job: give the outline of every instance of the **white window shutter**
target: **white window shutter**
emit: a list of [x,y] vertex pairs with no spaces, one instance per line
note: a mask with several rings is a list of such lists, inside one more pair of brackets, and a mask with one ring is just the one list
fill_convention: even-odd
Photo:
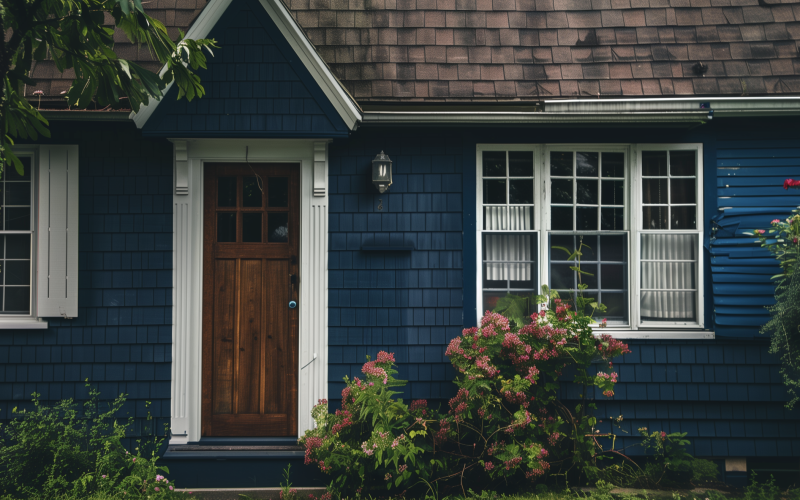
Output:
[[73,318],[78,316],[78,225],[79,189],[78,146],[53,145],[40,147],[37,225],[37,292],[36,313],[37,317],[60,317]]

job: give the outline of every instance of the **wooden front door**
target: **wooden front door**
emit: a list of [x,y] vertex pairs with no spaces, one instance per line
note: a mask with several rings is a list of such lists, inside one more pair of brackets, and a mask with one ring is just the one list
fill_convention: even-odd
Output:
[[205,164],[204,196],[203,319],[203,377],[202,436],[297,436],[298,307],[290,308],[290,301],[298,301],[299,199],[299,164]]

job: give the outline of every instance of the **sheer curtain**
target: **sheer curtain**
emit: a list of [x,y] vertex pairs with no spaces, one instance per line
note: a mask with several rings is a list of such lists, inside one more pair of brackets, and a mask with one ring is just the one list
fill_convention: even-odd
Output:
[[697,321],[696,306],[697,283],[696,279],[697,257],[697,234],[642,234],[641,257],[642,264],[641,283],[641,316],[643,321]]
[[485,276],[485,280],[498,281],[530,281],[533,275],[531,262],[509,262],[513,261],[534,261],[530,234],[485,234],[484,244]]
[[484,230],[533,230],[533,207],[527,206],[484,206]]

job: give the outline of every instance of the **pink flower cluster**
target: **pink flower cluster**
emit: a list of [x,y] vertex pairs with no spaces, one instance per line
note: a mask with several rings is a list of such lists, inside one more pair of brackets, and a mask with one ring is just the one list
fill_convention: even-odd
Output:
[[460,388],[457,394],[449,402],[450,409],[450,414],[455,415],[456,422],[461,422],[463,419],[463,413],[468,409],[469,391],[464,388]]
[[627,353],[631,352],[628,347],[628,345],[614,338],[607,334],[600,335],[599,341],[596,346],[599,354],[604,358],[608,359]]
[[502,451],[505,447],[505,441],[498,441],[500,442],[495,442],[491,444],[489,448],[487,449],[487,453],[490,457],[491,456],[495,455],[498,451]]
[[597,374],[597,376],[604,379],[609,380],[614,383],[617,383],[618,379],[618,373],[614,372],[609,373],[601,372]]
[[486,462],[485,461],[484,467],[486,471],[490,471],[494,469],[494,464],[490,461]]
[[483,371],[488,378],[492,378],[500,373],[498,369],[491,365],[489,357],[485,355],[476,358],[476,364],[477,368]]
[[305,440],[305,457],[304,464],[307,465],[317,462],[313,457],[313,453],[315,449],[322,447],[323,443],[322,438],[316,437],[310,437]]
[[800,188],[800,180],[798,180],[786,179],[783,185],[785,190],[787,190],[791,187],[792,188]]
[[421,399],[412,401],[409,407],[409,411],[415,411],[422,410],[424,416],[427,413],[426,410],[428,406],[427,400]]
[[522,457],[518,456],[516,456],[504,462],[505,468],[506,470],[510,470],[513,468],[517,468],[522,462]]

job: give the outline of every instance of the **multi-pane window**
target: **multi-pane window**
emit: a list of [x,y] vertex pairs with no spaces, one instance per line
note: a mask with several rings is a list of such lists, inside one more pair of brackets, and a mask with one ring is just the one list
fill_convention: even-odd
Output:
[[499,300],[510,295],[529,304],[529,313],[537,308],[531,299],[545,283],[566,298],[582,287],[584,297],[594,299],[607,307],[602,316],[610,328],[702,327],[702,313],[699,304],[702,281],[700,251],[702,224],[700,147],[695,145],[661,146],[610,145],[606,146],[531,145],[527,146],[479,146],[478,184],[479,262],[481,282],[478,299],[480,312],[495,309]]
[[[547,152],[548,163],[550,203],[549,274],[551,288],[558,291],[565,298],[580,293],[586,298],[593,298],[607,307],[606,318],[611,325],[627,325],[629,321],[627,266],[628,234],[625,230],[625,182],[626,176],[625,151],[593,151],[589,149],[568,150],[559,148]],[[582,293],[578,291],[580,285],[588,286]],[[581,254],[567,260],[576,250]]]
[[640,314],[642,322],[677,323],[691,324],[698,322],[698,258],[700,235],[698,228],[698,155],[696,150],[659,150],[643,148],[641,152],[642,195],[640,246]]
[[22,176],[13,167],[4,169],[0,184],[1,210],[0,245],[0,293],[2,301],[0,303],[0,313],[10,315],[29,315],[31,311],[31,242],[33,233],[32,228],[32,188],[31,157],[21,156],[20,159],[24,167]]
[[532,297],[537,294],[538,252],[537,235],[535,231],[535,191],[534,156],[532,151],[503,150],[499,151],[484,151],[481,158],[482,222],[482,263],[481,267],[482,285],[482,302],[485,310],[495,309],[499,299],[510,295],[524,302],[527,310],[531,313],[535,311],[536,305]]

